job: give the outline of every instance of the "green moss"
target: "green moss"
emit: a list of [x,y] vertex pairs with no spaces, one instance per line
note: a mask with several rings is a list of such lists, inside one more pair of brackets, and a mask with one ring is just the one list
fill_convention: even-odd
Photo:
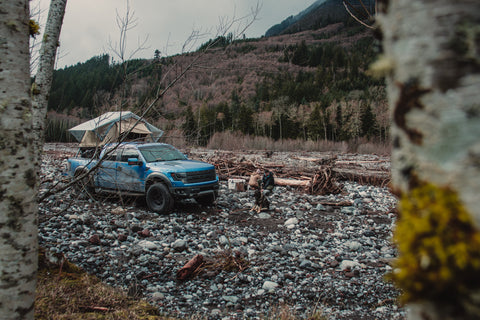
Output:
[[24,110],[24,111],[22,115],[22,119],[26,122],[29,122],[32,118],[32,114],[29,109],[28,109]]
[[11,102],[7,99],[4,99],[0,104],[0,112],[2,112],[7,109],[7,108],[10,103]]
[[36,95],[40,94],[41,92],[38,88],[37,84],[34,82],[31,87],[31,95],[35,96]]
[[390,276],[404,292],[403,298],[404,302],[427,300],[439,302],[445,301],[454,302],[453,299],[463,300],[472,290],[480,288],[480,233],[473,225],[470,215],[460,201],[456,192],[447,187],[439,187],[429,183],[421,183],[417,187],[402,196],[400,202],[400,216],[395,233],[394,238],[399,250],[399,257],[396,262],[395,271]]
[[395,65],[395,63],[392,58],[390,58],[384,55],[382,55],[370,65],[369,68],[366,73],[368,75],[377,78],[383,78],[389,75],[393,72]]

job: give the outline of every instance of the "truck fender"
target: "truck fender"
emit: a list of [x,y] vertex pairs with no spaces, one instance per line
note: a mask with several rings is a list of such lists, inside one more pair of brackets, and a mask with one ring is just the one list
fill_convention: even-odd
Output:
[[76,177],[78,175],[83,173],[84,172],[88,172],[89,169],[85,166],[79,165],[81,166],[76,167],[74,173],[74,177]]
[[165,184],[168,188],[171,193],[172,191],[172,187],[171,183],[166,175],[161,173],[153,173],[149,175],[145,181],[145,192],[147,192],[149,187],[153,184],[157,182],[160,182]]

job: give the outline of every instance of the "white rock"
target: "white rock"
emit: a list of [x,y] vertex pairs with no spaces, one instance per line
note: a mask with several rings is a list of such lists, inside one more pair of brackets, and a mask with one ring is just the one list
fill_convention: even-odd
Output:
[[234,303],[234,304],[238,302],[239,298],[236,296],[222,296],[223,299],[228,302]]
[[297,226],[294,224],[288,224],[290,225],[286,225],[286,228],[289,230],[293,229]]
[[156,292],[152,294],[152,300],[157,301],[163,300],[165,297],[163,293],[159,292]]
[[295,218],[291,218],[287,220],[284,224],[288,229],[288,226],[293,225],[294,225],[298,224],[298,219],[294,217]]
[[118,215],[123,214],[127,211],[123,208],[121,207],[117,207],[115,208],[110,212],[113,214]]
[[238,237],[237,239],[240,243],[247,244],[248,242],[248,238],[246,237]]
[[347,243],[346,241],[346,246],[352,251],[356,251],[360,249],[363,246],[357,241],[348,241]]
[[258,215],[259,220],[260,219],[270,219],[271,217],[272,216],[266,213],[262,212]]
[[340,264],[339,268],[341,269],[339,270],[344,270],[349,268],[352,269],[361,265],[358,262],[350,260],[343,260]]
[[144,249],[153,250],[159,249],[158,248],[158,246],[153,242],[146,240],[141,240],[143,241],[139,241],[137,245]]
[[271,291],[278,287],[279,285],[278,283],[271,281],[265,281],[262,287],[262,289],[266,290]]
[[221,245],[228,245],[229,243],[229,242],[226,236],[222,235],[219,237],[219,241]]
[[177,251],[181,251],[185,250],[186,246],[186,241],[182,239],[178,239],[172,244],[172,248]]

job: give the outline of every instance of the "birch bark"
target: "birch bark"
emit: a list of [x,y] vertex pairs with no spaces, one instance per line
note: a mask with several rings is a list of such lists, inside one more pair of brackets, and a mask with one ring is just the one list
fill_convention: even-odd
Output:
[[[474,248],[479,238],[480,215],[480,2],[476,0],[391,0],[381,2],[387,9],[378,17],[383,35],[384,57],[384,72],[388,73],[388,94],[393,126],[392,174],[394,187],[402,196],[397,234],[402,225],[410,223],[411,231],[396,237],[400,252],[399,259],[411,263],[396,270],[397,276],[405,273],[406,292],[410,295],[410,319],[475,319],[480,313],[480,280],[480,247]],[[437,223],[445,217],[449,222],[444,229],[439,231]],[[423,233],[416,229],[429,216],[430,222],[425,225]],[[453,199],[451,207],[439,204],[447,198]],[[456,216],[465,211],[468,217],[460,221]],[[434,279],[428,288],[428,276]],[[470,239],[462,244],[459,239]],[[411,247],[404,244],[412,240]],[[466,260],[459,263],[459,256]],[[456,237],[449,237],[453,232]],[[409,250],[402,250],[402,245]]]
[[29,0],[0,0],[0,144],[0,318],[5,319],[33,319],[37,264],[37,221],[36,217],[37,207],[35,200],[36,192],[36,173],[34,165],[34,157],[30,92],[29,47]]
[[49,10],[47,21],[44,32],[40,52],[39,64],[34,83],[32,87],[32,104],[33,126],[35,137],[35,145],[37,157],[37,161],[38,167],[41,163],[41,159],[42,149],[45,138],[45,125],[47,112],[49,91],[51,87],[57,49],[66,6],[67,0],[51,0]]

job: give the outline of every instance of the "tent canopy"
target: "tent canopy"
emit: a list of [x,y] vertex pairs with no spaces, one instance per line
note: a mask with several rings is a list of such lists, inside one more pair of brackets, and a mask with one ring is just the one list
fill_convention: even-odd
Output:
[[129,111],[120,111],[118,112],[108,112],[96,118],[83,123],[68,130],[80,143],[80,147],[95,147],[118,141],[122,136],[127,135],[127,141],[130,138],[140,138],[146,141],[153,142],[157,142],[159,138],[163,135],[163,131],[155,127],[140,117]]

